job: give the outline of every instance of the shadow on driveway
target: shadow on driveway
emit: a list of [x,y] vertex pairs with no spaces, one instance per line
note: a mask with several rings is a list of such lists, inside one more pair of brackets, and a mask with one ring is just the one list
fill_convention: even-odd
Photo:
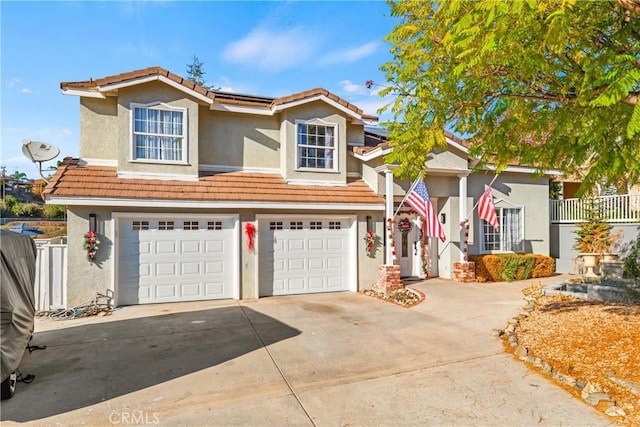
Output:
[[[149,387],[229,361],[267,345],[299,335],[300,331],[246,307],[222,307],[205,310],[115,321],[101,322],[36,333],[32,341],[33,345],[46,345],[47,349],[24,354],[20,371],[35,375],[35,381],[30,384],[19,383],[14,397],[2,403],[1,421],[27,422],[78,409]],[[252,324],[259,324],[262,339],[256,335]]]

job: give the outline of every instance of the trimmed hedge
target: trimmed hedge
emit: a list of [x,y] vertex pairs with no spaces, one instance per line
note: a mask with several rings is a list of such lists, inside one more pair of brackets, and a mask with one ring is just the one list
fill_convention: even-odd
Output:
[[555,261],[552,257],[535,254],[490,254],[488,255],[473,255],[469,256],[469,260],[475,262],[476,272],[476,278],[478,282],[496,281],[505,281],[510,282],[516,280],[522,280],[532,278],[549,277],[555,273]]

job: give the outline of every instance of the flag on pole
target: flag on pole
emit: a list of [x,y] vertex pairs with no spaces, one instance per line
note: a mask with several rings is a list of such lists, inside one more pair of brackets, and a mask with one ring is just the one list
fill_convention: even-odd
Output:
[[495,207],[492,194],[491,187],[485,185],[485,190],[478,202],[478,212],[479,218],[483,219],[493,226],[496,231],[499,231],[499,225]]
[[442,242],[446,241],[446,236],[434,210],[426,187],[421,179],[406,198],[406,202],[424,219],[424,235],[434,237],[439,237]]

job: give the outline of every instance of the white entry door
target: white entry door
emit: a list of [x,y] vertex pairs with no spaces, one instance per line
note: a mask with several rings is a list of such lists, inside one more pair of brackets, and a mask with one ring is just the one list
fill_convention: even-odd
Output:
[[116,300],[121,305],[187,301],[232,298],[237,284],[237,247],[236,218],[232,216],[226,217],[208,217],[184,215],[123,217],[118,219],[117,274]]
[[298,294],[343,291],[355,288],[355,251],[351,236],[353,222],[352,218],[267,218],[259,220],[259,296]]
[[396,255],[400,269],[401,277],[420,276],[421,263],[420,256],[421,252],[420,231],[415,215],[400,215],[397,219],[394,235]]

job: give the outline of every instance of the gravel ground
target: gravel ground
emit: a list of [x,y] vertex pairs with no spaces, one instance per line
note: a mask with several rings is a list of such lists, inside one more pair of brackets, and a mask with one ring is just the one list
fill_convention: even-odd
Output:
[[[554,371],[588,383],[590,389],[608,394],[618,407],[622,407],[627,416],[610,418],[615,422],[631,426],[640,426],[640,304],[626,304],[580,299],[558,295],[551,295],[538,298],[530,315],[520,320],[515,332],[520,346],[526,347],[529,355],[543,360],[550,364]],[[613,404],[601,401],[596,407],[603,412]],[[565,384],[558,383],[580,398],[580,391]]]

